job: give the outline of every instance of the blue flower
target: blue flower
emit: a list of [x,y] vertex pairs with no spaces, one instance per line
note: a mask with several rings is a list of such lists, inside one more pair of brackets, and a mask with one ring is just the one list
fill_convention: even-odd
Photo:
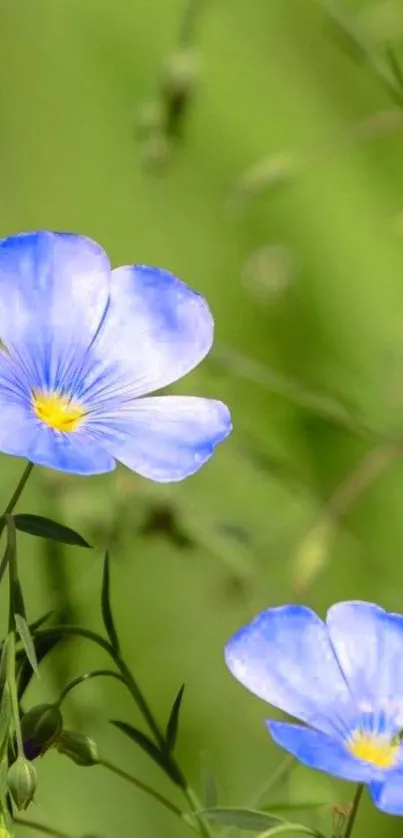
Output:
[[266,721],[272,739],[306,765],[350,781],[368,784],[373,800],[378,808],[391,814],[403,814],[403,746],[399,735],[403,728],[403,616],[387,612],[374,604],[363,602],[342,602],[331,607],[324,622],[309,608],[293,605],[269,609],[261,614],[250,624],[238,631],[225,647],[226,662],[233,675],[254,694],[302,722],[304,726],[286,722]]
[[0,450],[50,468],[80,474],[95,474],[114,470],[117,460],[147,478],[161,482],[178,481],[197,471],[211,456],[216,445],[227,437],[232,427],[229,412],[223,402],[195,397],[171,396],[143,397],[148,393],[167,386],[193,369],[209,351],[213,338],[213,320],[205,300],[170,273],[147,266],[126,266],[112,270],[104,250],[88,238],[66,233],[38,232],[11,236],[0,241]]

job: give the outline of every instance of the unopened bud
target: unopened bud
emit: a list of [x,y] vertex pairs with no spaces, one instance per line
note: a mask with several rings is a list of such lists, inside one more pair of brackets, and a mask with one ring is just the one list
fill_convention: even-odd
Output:
[[23,757],[18,757],[16,761],[10,767],[7,774],[7,783],[8,789],[18,810],[26,809],[32,801],[34,796],[37,784],[37,775],[33,764]]
[[163,88],[168,96],[185,96],[191,94],[193,91],[199,76],[199,64],[197,56],[193,50],[185,49],[178,52],[171,56],[166,66],[165,73],[163,80]]
[[21,729],[25,755],[27,759],[32,760],[47,750],[53,743],[59,735],[62,729],[63,723],[62,715],[58,706],[53,704],[41,704],[29,710],[23,717],[21,721]]
[[100,762],[96,743],[88,737],[82,734],[67,730],[63,730],[60,734],[55,744],[58,751],[73,760],[77,765],[84,766],[93,766]]

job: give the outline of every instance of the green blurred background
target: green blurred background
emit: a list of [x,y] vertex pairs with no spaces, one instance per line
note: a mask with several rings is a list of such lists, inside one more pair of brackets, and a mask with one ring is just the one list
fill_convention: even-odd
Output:
[[[18,509],[50,515],[72,526],[98,546],[94,552],[57,548],[21,535],[21,567],[31,620],[53,606],[78,622],[100,629],[99,597],[104,546],[111,548],[114,606],[123,649],[162,724],[182,681],[186,686],[177,757],[201,796],[205,771],[215,772],[221,805],[248,805],[284,756],[267,737],[262,719],[271,711],[237,684],[224,668],[222,649],[231,633],[264,607],[290,601],[303,601],[322,612],[337,599],[367,598],[400,612],[403,607],[403,469],[398,445],[403,419],[403,121],[398,80],[384,50],[403,59],[403,12],[400,0],[345,0],[342,11],[370,49],[365,61],[348,28],[335,25],[333,5],[315,0],[194,0],[193,50],[178,54],[178,36],[187,6],[178,0],[0,0],[0,235],[39,227],[84,232],[104,245],[114,265],[139,262],[167,267],[207,296],[215,315],[217,344],[210,358],[175,389],[224,399],[232,409],[235,432],[200,473],[181,484],[161,488],[121,469],[102,478],[77,479],[36,470]],[[181,838],[188,830],[151,800],[100,768],[80,769],[53,751],[38,763],[39,789],[29,815],[75,836]],[[181,802],[179,794],[140,751],[107,723],[111,717],[142,723],[119,684],[95,681],[79,688],[66,703],[66,722],[96,738],[103,756]],[[297,766],[263,803],[289,801],[297,807],[292,816],[330,831],[330,805],[349,801],[353,788]],[[55,698],[68,679],[106,661],[95,649],[76,641],[49,659],[25,706]],[[400,836],[402,821],[379,814],[365,799],[354,835]],[[188,93],[180,138],[167,137],[157,122],[169,96],[183,92]],[[1,458],[2,496],[5,504],[21,472],[22,462]],[[17,836],[38,834],[22,827]]]

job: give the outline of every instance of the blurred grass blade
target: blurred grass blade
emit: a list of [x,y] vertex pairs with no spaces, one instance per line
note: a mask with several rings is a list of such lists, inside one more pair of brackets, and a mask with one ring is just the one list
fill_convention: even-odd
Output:
[[203,800],[207,809],[216,809],[219,798],[218,785],[217,780],[206,759],[203,761],[202,774]]
[[104,624],[108,637],[113,648],[118,654],[119,650],[119,641],[113,618],[110,600],[110,567],[108,550],[105,554],[102,586],[101,603],[102,616]]
[[29,662],[36,676],[39,676],[38,662],[36,656],[35,647],[27,620],[23,615],[18,612],[14,614],[16,629],[19,636]]
[[181,785],[181,779],[175,767],[171,762],[168,755],[162,752],[144,733],[128,723],[116,720],[110,720],[110,723],[120,730],[141,748],[144,752],[148,754],[153,761],[166,773],[175,784]]
[[75,531],[68,527],[45,517],[31,514],[15,514],[13,518],[16,529],[22,532],[41,538],[53,540],[70,545],[90,548],[91,546],[84,538]]
[[285,823],[284,819],[276,816],[272,816],[265,812],[251,809],[241,808],[221,808],[204,809],[198,812],[200,816],[219,825],[235,827],[240,829],[249,831],[260,832]]
[[169,754],[172,752],[175,746],[178,732],[179,718],[185,686],[183,683],[177,694],[172,707],[166,730],[166,750]]

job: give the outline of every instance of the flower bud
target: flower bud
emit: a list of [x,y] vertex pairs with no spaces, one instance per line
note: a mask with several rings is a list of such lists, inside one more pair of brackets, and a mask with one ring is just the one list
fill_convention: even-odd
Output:
[[184,49],[173,54],[170,58],[166,66],[165,75],[163,79],[163,88],[166,94],[171,97],[182,96],[189,96],[193,91],[197,82],[199,74],[199,65],[197,56],[192,49]]
[[77,765],[84,766],[93,766],[100,762],[96,743],[88,737],[82,734],[67,730],[63,730],[60,734],[55,744],[58,751],[73,760]]
[[21,721],[21,729],[26,759],[32,760],[44,752],[51,746],[62,730],[63,721],[59,706],[52,704],[41,704],[29,710],[23,717]]
[[8,789],[18,810],[26,809],[32,801],[34,796],[37,784],[37,775],[33,764],[23,757],[18,757],[14,763],[10,767],[7,774],[7,783]]

